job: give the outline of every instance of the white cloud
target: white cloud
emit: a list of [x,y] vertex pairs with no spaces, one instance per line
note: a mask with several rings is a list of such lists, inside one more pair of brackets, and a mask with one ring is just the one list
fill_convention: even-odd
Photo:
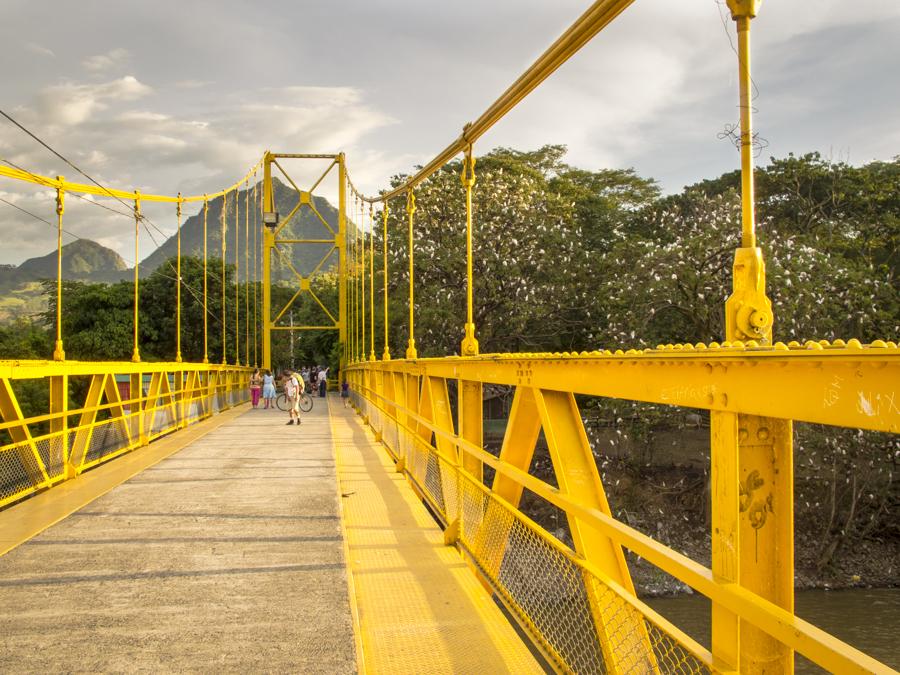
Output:
[[[296,86],[232,91],[229,97],[238,103],[188,106],[178,105],[160,111],[143,107],[150,88],[131,76],[103,83],[69,82],[45,88],[30,104],[16,109],[16,116],[51,145],[104,185],[147,193],[194,194],[217,191],[242,176],[267,148],[283,152],[348,152],[362,168],[354,180],[372,179],[371,191],[381,178],[407,166],[410,157],[393,157],[361,150],[361,140],[368,134],[395,122],[367,102],[363,91],[352,87],[316,87]],[[70,196],[64,221],[68,230],[111,246],[129,261],[133,256],[133,222]],[[0,211],[0,237],[10,248],[0,254],[0,263],[45,253],[52,248],[52,232],[42,232],[32,241],[16,232],[36,229],[33,221],[7,207]],[[0,125],[0,153],[20,165],[44,174],[63,173],[71,179],[75,173],[18,131]],[[25,186],[19,197],[39,210],[42,216],[52,220],[52,196]],[[146,203],[145,210],[165,232],[174,230],[174,210]],[[287,168],[299,183],[306,183],[305,166]],[[95,199],[124,212],[126,208],[112,200]],[[154,245],[148,240],[141,242],[144,255]],[[5,186],[17,190],[21,186],[14,184]]]
[[85,122],[93,113],[105,109],[112,102],[131,102],[150,94],[153,89],[129,75],[112,81],[96,84],[78,84],[71,82],[49,86],[39,93],[35,102],[35,108],[43,121],[49,124],[72,126]]
[[189,90],[202,88],[214,83],[204,80],[186,79],[188,80],[182,80],[174,83],[174,87],[178,89]]
[[88,72],[99,74],[120,68],[129,62],[130,54],[128,50],[121,48],[115,48],[103,54],[94,55],[85,59],[81,64]]
[[27,42],[24,46],[25,50],[33,54],[46,57],[54,58],[55,54],[52,50],[39,44],[31,42]]

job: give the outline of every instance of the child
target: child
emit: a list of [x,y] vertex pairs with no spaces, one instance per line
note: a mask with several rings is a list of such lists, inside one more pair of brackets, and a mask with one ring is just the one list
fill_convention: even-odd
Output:
[[348,381],[344,380],[341,386],[341,396],[344,401],[344,407],[349,407],[350,402],[349,399],[349,386]]

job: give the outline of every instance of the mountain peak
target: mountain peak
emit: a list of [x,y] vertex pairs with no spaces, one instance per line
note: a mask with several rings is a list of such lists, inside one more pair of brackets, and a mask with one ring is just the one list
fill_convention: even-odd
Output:
[[[69,280],[89,280],[96,281],[111,280],[119,277],[121,272],[129,268],[118,253],[94,241],[87,239],[79,239],[62,246],[62,262],[63,278]],[[17,276],[21,279],[29,279],[56,278],[57,255],[54,251],[46,255],[28,259],[17,268]]]

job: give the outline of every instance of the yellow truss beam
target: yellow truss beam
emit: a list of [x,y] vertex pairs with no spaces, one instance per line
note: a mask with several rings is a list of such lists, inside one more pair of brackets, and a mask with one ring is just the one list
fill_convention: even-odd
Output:
[[522,385],[602,397],[611,397],[638,401],[891,432],[900,432],[900,393],[895,393],[900,379],[900,349],[885,343],[847,347],[824,347],[814,342],[815,348],[749,348],[666,349],[610,353],[598,352],[575,354],[504,354],[377,362],[371,367],[409,374],[426,374],[445,378],[513,386]]

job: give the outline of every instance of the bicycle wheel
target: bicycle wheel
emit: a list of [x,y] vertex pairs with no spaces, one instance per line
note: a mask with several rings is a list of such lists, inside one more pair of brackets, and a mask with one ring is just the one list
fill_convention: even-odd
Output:
[[300,397],[299,406],[300,410],[304,412],[309,412],[312,410],[314,402],[312,397],[308,393],[303,393]]
[[283,393],[277,397],[276,402],[276,406],[282,411],[290,411],[290,403],[286,395]]

